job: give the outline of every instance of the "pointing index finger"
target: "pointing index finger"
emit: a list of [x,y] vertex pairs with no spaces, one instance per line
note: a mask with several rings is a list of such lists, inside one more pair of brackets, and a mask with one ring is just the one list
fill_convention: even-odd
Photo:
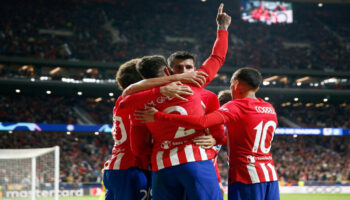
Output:
[[222,14],[224,5],[225,4],[221,3],[218,9],[218,14]]

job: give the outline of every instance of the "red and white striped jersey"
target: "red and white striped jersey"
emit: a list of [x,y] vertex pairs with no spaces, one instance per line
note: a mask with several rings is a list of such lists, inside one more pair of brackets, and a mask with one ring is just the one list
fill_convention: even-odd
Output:
[[[149,131],[151,132],[153,140],[152,157],[151,155],[152,170],[157,171],[164,168],[197,161],[202,161],[212,159],[216,156],[217,151],[213,149],[206,150],[194,144],[192,140],[196,137],[205,134],[204,129],[187,129],[175,125],[171,125],[165,122],[155,122],[146,124]],[[132,95],[124,101],[125,105],[129,107],[132,105],[137,106],[139,103],[149,99],[156,99],[143,105],[145,107],[152,106],[164,112],[185,115],[203,115],[204,111],[201,102],[201,91],[204,89],[190,86],[194,93],[195,94],[187,97],[188,101],[182,101],[177,99],[165,97],[160,94],[159,88]],[[137,133],[131,133],[131,137],[138,135],[140,136],[140,129],[136,129]],[[135,140],[143,140],[143,137],[132,138],[132,142],[138,142]],[[140,149],[138,150],[134,150],[134,152],[138,152],[143,151]],[[138,148],[138,145],[132,145],[132,147]]]
[[149,160],[147,156],[138,157],[133,154],[131,150],[130,143],[130,121],[129,116],[131,109],[120,109],[119,104],[123,97],[119,97],[117,100],[113,109],[113,125],[111,133],[114,141],[114,145],[111,158],[105,162],[104,167],[105,170],[120,170],[127,169],[131,167],[137,167],[141,169],[148,169]]
[[260,99],[245,98],[243,99],[233,100],[222,106],[218,111],[224,118],[227,129],[228,141],[229,167],[229,183],[240,182],[247,184],[262,183],[262,182],[277,181],[278,178],[270,150],[275,130],[278,124],[275,110],[272,105]]
[[270,151],[275,129],[277,126],[277,118],[274,107],[270,104],[260,99],[245,98],[231,101],[222,106],[219,110],[204,116],[190,116],[172,115],[160,112],[155,113],[154,117],[157,122],[166,122],[183,126],[189,128],[204,128],[219,124],[225,123],[227,131],[228,139],[229,169],[229,184],[236,182],[241,182],[246,184],[259,183],[273,181],[277,181],[278,179]]

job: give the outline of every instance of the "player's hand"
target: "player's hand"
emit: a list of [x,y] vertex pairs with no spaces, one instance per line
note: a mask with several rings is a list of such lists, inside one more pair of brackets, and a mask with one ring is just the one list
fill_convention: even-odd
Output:
[[152,107],[146,110],[136,110],[134,114],[136,120],[140,121],[142,123],[150,123],[154,122],[154,114],[159,111],[156,108]]
[[206,80],[206,78],[208,75],[207,73],[200,71],[195,71],[191,72],[188,72],[180,74],[177,74],[178,78],[178,81],[181,81],[183,83],[193,84],[197,86],[197,87],[201,87],[205,84]]
[[218,9],[217,18],[216,17],[217,25],[219,30],[227,30],[229,26],[231,23],[231,16],[227,15],[227,13],[223,12],[223,9],[224,5],[225,4],[221,3]]
[[197,145],[205,149],[209,149],[216,145],[216,141],[214,137],[211,135],[202,135],[204,136],[199,136],[193,139],[193,142]]
[[183,85],[181,82],[177,81],[175,82],[173,82],[165,86],[160,87],[160,91],[163,96],[174,97],[184,101],[189,101],[185,98],[181,96],[185,95],[193,95],[193,93],[192,89],[188,86]]

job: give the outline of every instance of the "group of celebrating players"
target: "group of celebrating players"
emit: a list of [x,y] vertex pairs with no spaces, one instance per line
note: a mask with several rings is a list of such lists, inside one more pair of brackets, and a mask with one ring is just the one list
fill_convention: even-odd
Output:
[[229,177],[228,198],[242,200],[279,200],[279,191],[276,172],[270,151],[273,135],[277,125],[277,116],[272,105],[255,96],[262,81],[261,73],[253,68],[240,68],[232,76],[230,89],[232,97],[226,92],[221,95],[220,102],[214,93],[202,88],[212,81],[225,60],[228,46],[228,28],[231,22],[231,17],[223,12],[223,4],[218,8],[217,20],[217,37],[211,54],[198,70],[194,69],[195,58],[191,53],[181,51],[173,53],[167,60],[162,56],[156,55],[133,59],[121,65],[118,70],[116,77],[117,82],[123,93],[116,102],[113,111],[113,124],[112,133],[115,144],[113,148],[111,157],[104,165],[103,180],[107,191],[105,195],[105,200],[117,200],[132,199],[177,200],[181,199],[196,200],[214,200],[223,199],[223,192],[216,163],[216,158],[220,145],[227,145],[229,160]]

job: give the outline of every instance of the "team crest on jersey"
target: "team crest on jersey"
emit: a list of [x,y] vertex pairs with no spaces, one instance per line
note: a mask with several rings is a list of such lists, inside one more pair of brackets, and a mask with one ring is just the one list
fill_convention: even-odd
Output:
[[161,144],[161,148],[164,149],[169,149],[171,145],[171,142],[169,141],[165,141]]
[[248,155],[247,158],[248,162],[251,163],[255,163],[255,161],[256,161],[254,156]]
[[161,104],[165,102],[166,98],[167,97],[161,96],[157,98],[156,101],[158,104]]

